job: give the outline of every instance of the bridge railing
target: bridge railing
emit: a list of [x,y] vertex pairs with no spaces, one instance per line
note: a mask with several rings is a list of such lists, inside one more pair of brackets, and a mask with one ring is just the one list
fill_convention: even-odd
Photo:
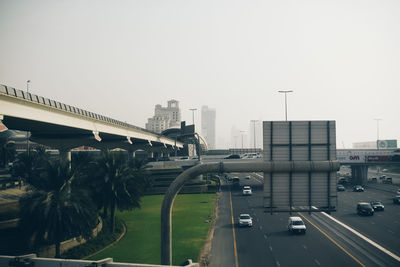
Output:
[[146,129],[120,121],[98,114],[69,105],[33,94],[11,87],[0,84],[0,93],[19,98],[32,102],[68,112],[90,118],[109,123],[124,127],[142,131],[158,135],[158,134],[150,131]]

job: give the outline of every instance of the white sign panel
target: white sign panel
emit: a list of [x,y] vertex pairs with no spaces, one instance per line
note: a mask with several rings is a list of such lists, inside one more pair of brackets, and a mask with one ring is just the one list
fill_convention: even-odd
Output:
[[[270,121],[263,121],[263,159],[269,161],[321,161],[336,160],[336,138],[335,121],[280,121],[276,122]],[[264,173],[264,207],[273,212],[286,211],[311,210],[316,207],[322,210],[334,210],[337,205],[336,176],[336,172],[293,172],[289,173]]]

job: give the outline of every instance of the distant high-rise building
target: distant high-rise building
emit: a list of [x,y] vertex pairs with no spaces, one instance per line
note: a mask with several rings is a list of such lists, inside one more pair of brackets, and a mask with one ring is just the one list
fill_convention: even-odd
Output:
[[181,114],[179,106],[179,101],[175,100],[170,100],[167,107],[162,107],[159,103],[155,107],[155,112],[153,117],[148,119],[145,127],[146,129],[154,132],[159,133],[169,128],[180,127],[181,118]]
[[201,132],[202,136],[206,139],[208,146],[209,149],[215,149],[216,147],[216,110],[214,109],[208,108],[208,106],[202,106],[201,111]]

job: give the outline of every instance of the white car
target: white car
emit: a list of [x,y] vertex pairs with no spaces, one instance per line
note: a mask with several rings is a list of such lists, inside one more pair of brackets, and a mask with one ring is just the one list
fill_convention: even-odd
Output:
[[297,216],[292,216],[294,217],[289,217],[288,224],[288,231],[292,233],[300,233],[305,234],[306,232],[306,227],[304,223],[301,218]]
[[243,189],[243,195],[252,195],[252,190],[250,186],[244,186]]
[[239,226],[247,226],[251,227],[252,225],[252,217],[248,214],[240,214],[239,219]]

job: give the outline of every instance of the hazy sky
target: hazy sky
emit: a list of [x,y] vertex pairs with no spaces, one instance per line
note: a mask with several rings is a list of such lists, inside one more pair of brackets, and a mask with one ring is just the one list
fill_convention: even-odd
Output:
[[159,104],[166,105],[169,99],[179,100],[183,119],[192,122],[191,108],[198,108],[194,121],[200,124],[200,111],[202,104],[217,109],[217,147],[232,147],[230,133],[232,128],[249,131],[250,120],[284,120],[284,96],[277,90],[294,90],[288,97],[288,120],[336,120],[338,148],[351,147],[352,142],[377,140],[376,117],[380,119],[380,139],[400,139],[400,1],[370,0],[304,0],[300,1],[234,0],[171,1],[165,0],[120,1],[50,0],[34,1],[0,0],[0,83],[25,90],[27,80],[31,79],[30,92],[142,127],[154,113],[154,105]]

